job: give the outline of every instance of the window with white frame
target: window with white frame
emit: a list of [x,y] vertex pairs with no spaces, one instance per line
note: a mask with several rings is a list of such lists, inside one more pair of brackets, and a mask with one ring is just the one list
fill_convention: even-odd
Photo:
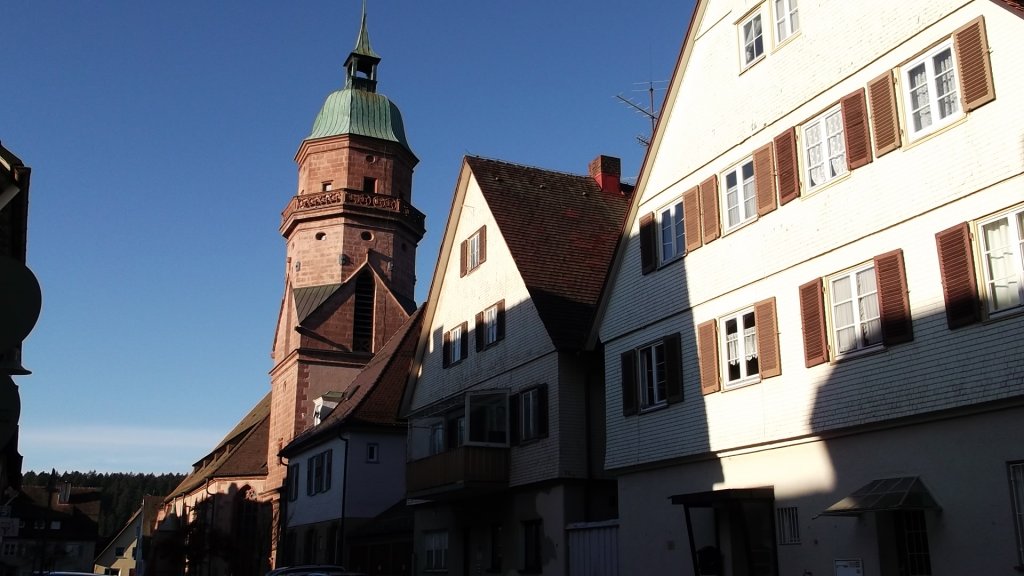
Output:
[[640,348],[637,352],[638,360],[638,380],[641,396],[641,408],[648,408],[665,404],[667,400],[665,346],[663,340]]
[[434,455],[439,454],[445,451],[444,424],[443,422],[436,422],[431,424],[429,430],[429,454]]
[[448,534],[446,530],[424,531],[424,558],[425,560],[424,569],[428,571],[440,571],[447,570]]
[[485,335],[485,343],[489,345],[498,341],[498,306],[495,305],[488,308],[484,311]]
[[1016,462],[1008,464],[1008,469],[1010,480],[1012,510],[1016,528],[1018,559],[1020,565],[1024,565],[1024,462]]
[[776,43],[781,43],[799,30],[798,0],[774,0],[775,38]]
[[481,264],[480,251],[480,234],[475,232],[468,240],[468,248],[467,271],[471,271]]
[[882,335],[875,269],[873,262],[830,277],[827,282],[830,307],[831,335],[833,346],[837,356],[882,345]]
[[329,491],[331,486],[332,464],[332,450],[328,449],[310,457],[307,462],[307,495],[311,496],[317,494]]
[[761,12],[757,11],[745,19],[740,24],[740,45],[742,57],[742,64],[743,68],[748,67],[760,59],[764,53],[764,45]]
[[683,205],[681,199],[674,203],[661,209],[658,213],[658,225],[660,233],[660,254],[661,262],[665,263],[683,255],[685,250],[683,215]]
[[996,313],[1020,307],[1024,304],[1024,207],[1019,207],[978,223],[979,240],[985,293],[989,313]]
[[753,307],[725,317],[721,318],[719,332],[724,343],[720,346],[723,357],[723,380],[726,388],[759,380],[760,376],[757,333],[755,313]]
[[723,176],[723,183],[721,187],[725,209],[726,229],[732,228],[755,218],[757,214],[756,199],[756,191],[753,160],[748,158],[739,164],[729,169]]
[[840,106],[836,106],[802,126],[803,155],[805,168],[805,180],[810,191],[847,173],[848,169],[845,146],[843,120]]
[[460,362],[463,358],[463,347],[461,344],[464,336],[462,324],[451,329],[448,333],[448,343],[449,341],[447,364],[452,365]]
[[962,116],[959,100],[957,71],[952,41],[948,40],[902,68],[904,97],[907,119],[908,136],[912,139],[928,134],[948,124]]

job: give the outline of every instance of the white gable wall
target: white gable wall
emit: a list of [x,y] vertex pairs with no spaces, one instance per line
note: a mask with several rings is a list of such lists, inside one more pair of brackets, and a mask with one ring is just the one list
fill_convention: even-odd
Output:
[[[1017,358],[1010,334],[1020,334],[1020,321],[1012,319],[952,332],[946,328],[934,234],[964,220],[972,220],[1024,200],[1021,166],[1024,150],[1021,132],[1006,126],[1024,126],[1024,77],[1016,73],[1024,46],[1020,19],[990,2],[800,3],[803,32],[773,52],[767,43],[765,59],[739,75],[736,21],[740,8],[728,2],[711,2],[650,173],[600,330],[606,349],[608,437],[607,465],[613,468],[798,436],[818,431],[1020,394],[1019,387],[1003,385],[1007,367],[991,363],[992,358]],[[980,14],[985,15],[997,97],[950,128],[877,159],[831,185],[796,200],[645,277],[640,274],[639,216],[665,205],[711,175],[721,173],[788,128],[810,118],[880,74],[916,56]],[[804,368],[797,286],[834,273],[899,247],[904,251],[916,340],[846,364]],[[775,296],[783,375],[748,387],[701,397],[697,362],[695,325]],[[664,411],[626,418],[622,417],[619,354],[672,332],[682,332],[685,401]],[[733,121],[737,113],[757,120]],[[821,18],[832,23],[823,34]]]

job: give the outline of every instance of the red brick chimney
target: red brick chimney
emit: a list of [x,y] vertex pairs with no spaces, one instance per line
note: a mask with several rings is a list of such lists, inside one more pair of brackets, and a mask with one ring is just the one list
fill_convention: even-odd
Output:
[[617,194],[621,193],[620,185],[621,167],[621,162],[619,158],[604,155],[600,155],[589,163],[589,172],[603,192]]

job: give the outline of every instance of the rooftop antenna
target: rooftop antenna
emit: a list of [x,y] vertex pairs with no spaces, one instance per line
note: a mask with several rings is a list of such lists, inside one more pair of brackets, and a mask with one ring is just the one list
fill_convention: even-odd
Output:
[[638,143],[644,146],[649,146],[659,115],[655,108],[655,90],[661,91],[665,89],[666,81],[650,81],[638,83],[634,83],[634,86],[642,86],[647,85],[645,89],[633,88],[633,92],[647,91],[648,95],[648,107],[641,106],[631,99],[620,94],[616,95],[617,99],[634,109],[634,111],[647,117],[650,121],[651,126],[650,135],[646,136],[642,134],[636,136]]

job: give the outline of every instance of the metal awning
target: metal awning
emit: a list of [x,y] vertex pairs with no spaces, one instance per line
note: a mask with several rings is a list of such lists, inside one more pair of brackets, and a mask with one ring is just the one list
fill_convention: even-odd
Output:
[[746,488],[724,489],[703,492],[674,495],[670,497],[671,504],[692,507],[711,507],[729,502],[756,500],[773,500],[775,490],[771,487],[759,487],[757,488]]
[[820,515],[839,516],[855,516],[868,512],[911,510],[940,510],[941,508],[917,476],[873,480],[823,511]]

